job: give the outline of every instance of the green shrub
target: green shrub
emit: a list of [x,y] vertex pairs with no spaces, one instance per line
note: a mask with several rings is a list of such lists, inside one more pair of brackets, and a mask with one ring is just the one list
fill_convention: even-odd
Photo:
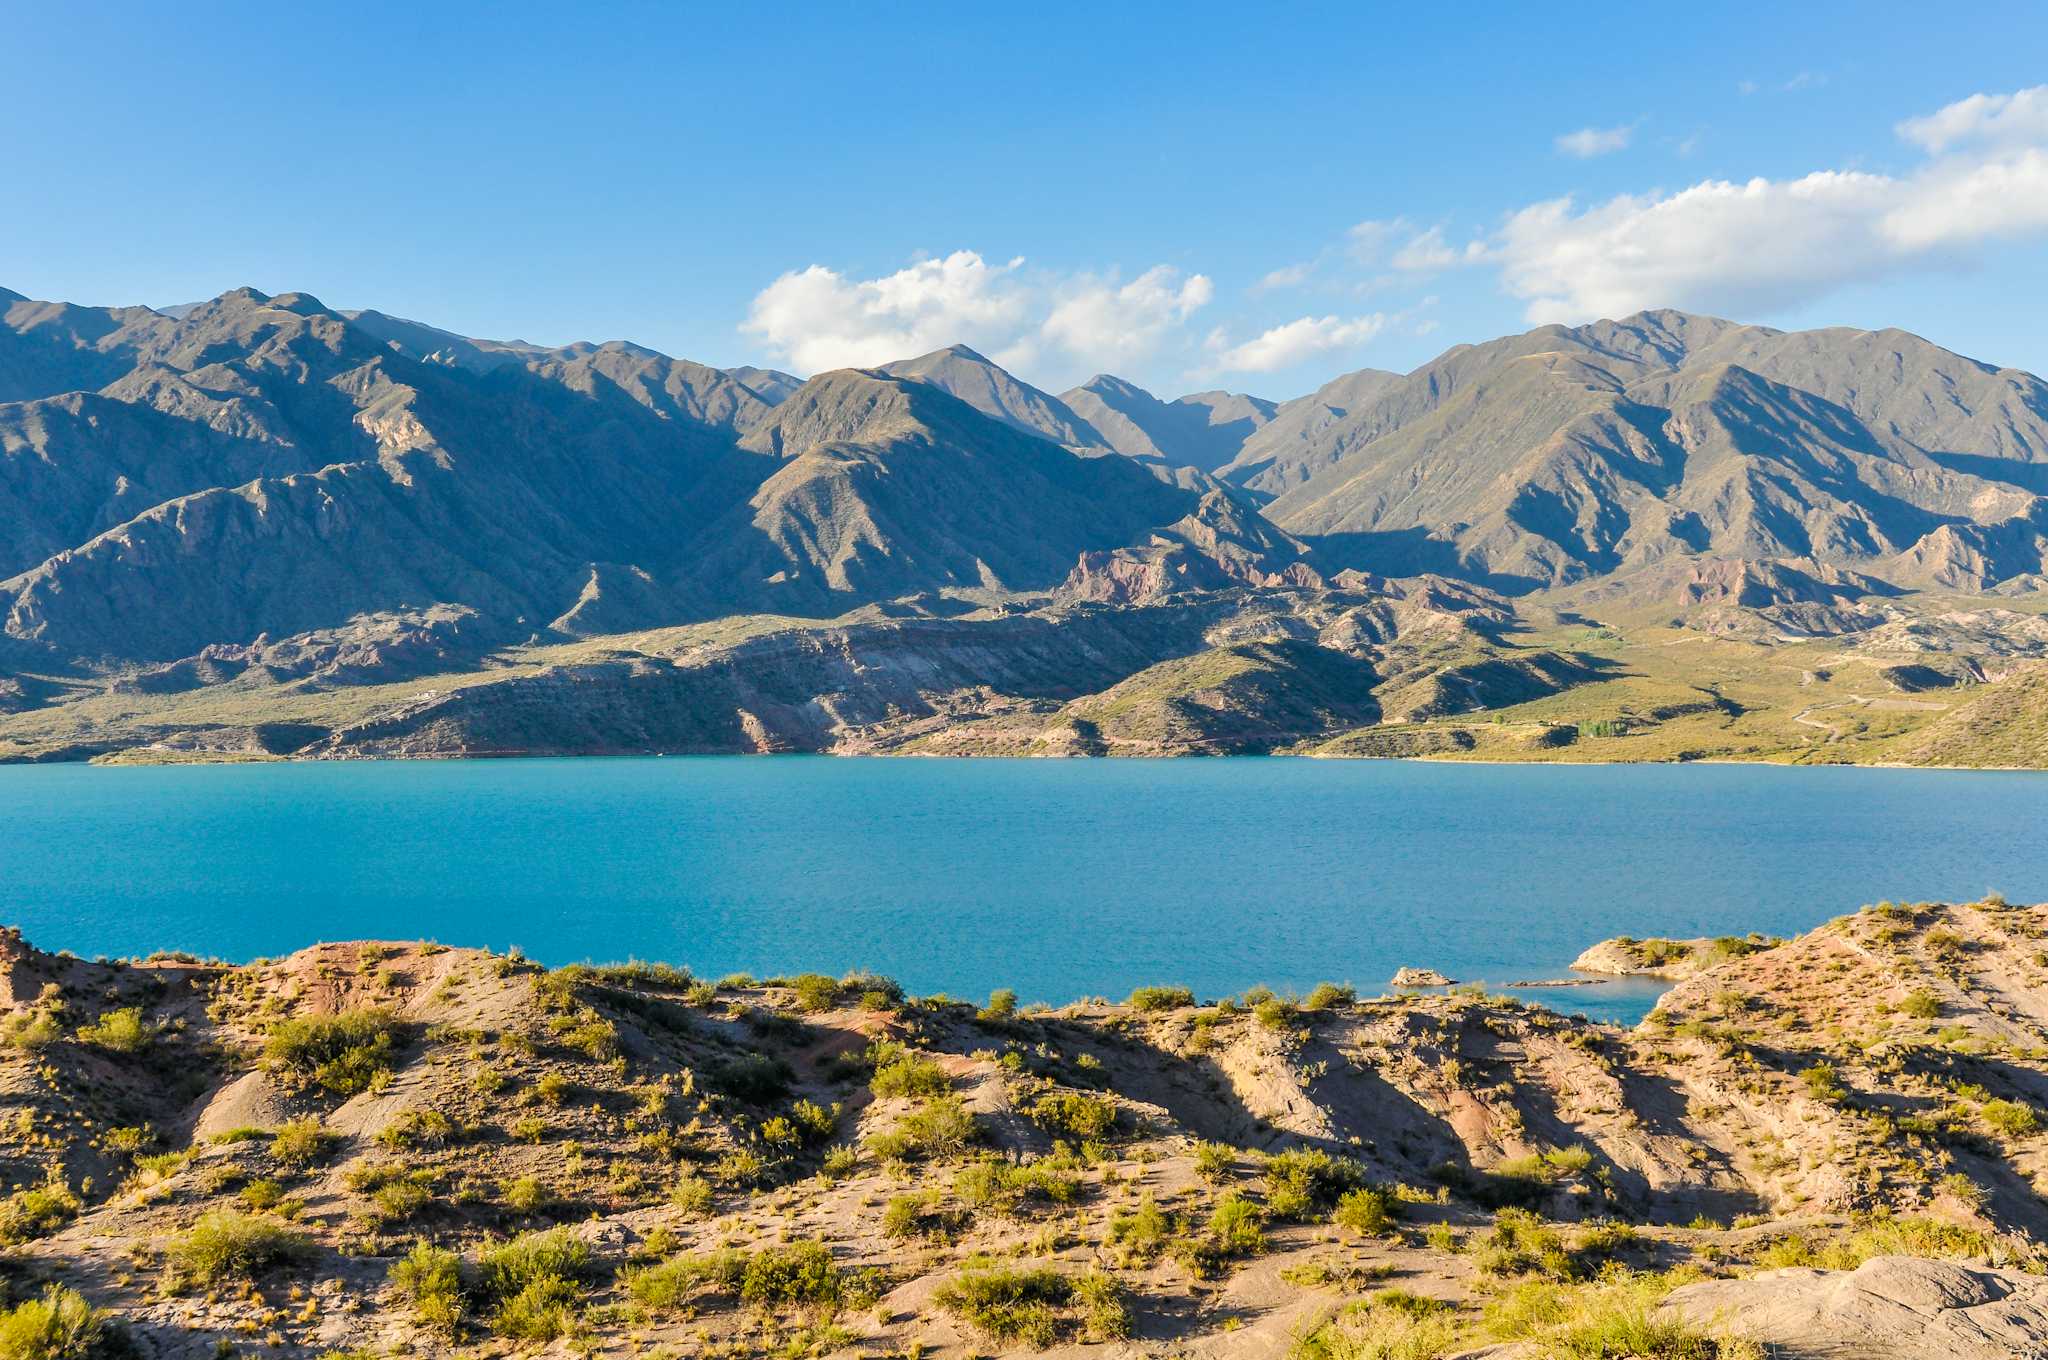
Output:
[[1593,1158],[1592,1151],[1583,1145],[1576,1144],[1567,1147],[1551,1149],[1542,1154],[1544,1162],[1557,1172],[1567,1176],[1582,1174],[1590,1168]]
[[836,980],[821,974],[807,973],[794,978],[791,984],[800,1009],[809,1012],[819,1012],[831,1010],[838,1002],[840,986]]
[[[148,1124],[137,1126],[122,1126],[107,1130],[100,1140],[101,1149],[111,1155],[136,1156],[157,1141],[157,1135]],[[235,1141],[218,1135],[212,1142]],[[260,1137],[262,1131],[256,1130],[253,1136]]]
[[151,1047],[161,1032],[162,1026],[145,1020],[140,1007],[126,1007],[107,1012],[96,1022],[78,1027],[74,1036],[79,1042],[105,1051],[132,1055],[143,1053]]
[[575,1327],[574,1307],[580,1295],[574,1281],[556,1276],[540,1276],[529,1281],[518,1290],[500,1300],[490,1316],[490,1328],[500,1336],[524,1341],[547,1342],[569,1334]]
[[993,1266],[966,1268],[936,1291],[934,1302],[996,1342],[1020,1341],[1042,1349],[1058,1340],[1062,1330],[1060,1310],[1073,1296],[1074,1284],[1067,1276],[1050,1269],[1019,1270]]
[[1377,1187],[1365,1186],[1345,1191],[1338,1200],[1332,1219],[1337,1225],[1362,1236],[1378,1236],[1391,1230],[1396,1216],[1395,1201],[1390,1193]]
[[51,1285],[40,1298],[26,1300],[0,1312],[0,1360],[96,1360],[116,1354],[116,1334],[106,1313],[92,1306],[79,1292],[64,1286]]
[[1219,1182],[1234,1174],[1239,1154],[1237,1149],[1227,1144],[1213,1141],[1203,1141],[1196,1144],[1194,1148],[1195,1171],[1202,1179],[1214,1182]]
[[739,1290],[748,1261],[746,1254],[734,1249],[727,1248],[708,1253],[676,1256],[654,1265],[629,1271],[623,1279],[628,1295],[643,1306],[661,1311],[671,1312],[683,1309],[700,1289],[709,1288],[731,1293]]
[[0,1019],[0,1042],[25,1053],[36,1053],[63,1038],[66,1006],[57,983],[49,983],[44,986],[40,995],[31,1008],[13,1012]]
[[63,1226],[79,1213],[83,1206],[81,1200],[54,1170],[42,1185],[19,1189],[0,1202],[0,1243],[19,1244],[44,1236]]
[[451,1336],[459,1330],[462,1313],[459,1259],[455,1253],[421,1241],[392,1266],[389,1277],[393,1285],[410,1304],[416,1321],[424,1327]]
[[903,1239],[932,1234],[938,1226],[932,1212],[937,1198],[929,1192],[895,1195],[885,1205],[881,1226],[884,1236],[894,1239]]
[[1083,1332],[1088,1340],[1103,1342],[1127,1338],[1131,1335],[1133,1321],[1127,1293],[1121,1284],[1103,1271],[1090,1270],[1075,1278],[1072,1284],[1072,1303],[1081,1311]]
[[829,1140],[836,1131],[842,1111],[838,1104],[827,1107],[806,1099],[799,1100],[792,1106],[789,1118],[802,1145],[809,1146]]
[[1053,1093],[1041,1097],[1031,1106],[1030,1115],[1034,1122],[1052,1134],[1083,1140],[1104,1140],[1115,1132],[1118,1119],[1117,1106],[1111,1101],[1101,1097],[1072,1093]]
[[352,1095],[367,1089],[391,1070],[401,1026],[394,1014],[380,1008],[367,1008],[326,1016],[303,1017],[282,1021],[271,1030],[265,1052],[274,1067],[290,1079],[315,1085],[337,1095]]
[[1150,1195],[1146,1193],[1131,1212],[1113,1212],[1108,1220],[1107,1243],[1118,1251],[1121,1263],[1127,1266],[1147,1264],[1158,1257],[1168,1246],[1176,1231],[1175,1220],[1157,1205]]
[[1334,1157],[1319,1149],[1296,1148],[1272,1155],[1265,1160],[1264,1175],[1267,1184],[1266,1207],[1273,1216],[1283,1219],[1301,1219],[1333,1205],[1346,1190],[1365,1184],[1364,1168],[1352,1159]]
[[566,1335],[574,1326],[573,1307],[579,1296],[579,1282],[590,1274],[594,1264],[589,1246],[564,1228],[525,1234],[485,1250],[478,1261],[478,1281],[481,1292],[494,1306],[489,1320],[493,1331],[511,1338],[542,1341]]
[[1800,1075],[1810,1094],[1819,1100],[1834,1103],[1843,1099],[1846,1093],[1839,1080],[1837,1070],[1831,1063],[1820,1061],[1803,1070]]
[[467,1131],[448,1116],[437,1110],[406,1110],[379,1132],[376,1139],[379,1144],[393,1151],[418,1147],[442,1147],[461,1141]]
[[2008,1137],[2019,1138],[2035,1133],[2040,1127],[2039,1115],[2031,1106],[2007,1099],[1993,1099],[1982,1103],[1978,1113],[1992,1129]]
[[1658,1305],[1677,1281],[1668,1276],[1626,1274],[1597,1283],[1572,1286],[1538,1281],[1526,1282],[1496,1297],[1485,1309],[1484,1328],[1497,1341],[1527,1343],[1537,1354],[1569,1358],[1638,1356],[1669,1360],[1742,1360],[1760,1354],[1752,1344],[1723,1338],[1658,1311]]
[[1259,1207],[1241,1193],[1233,1191],[1222,1195],[1213,1207],[1206,1229],[1207,1238],[1217,1251],[1225,1257],[1252,1256],[1264,1251],[1266,1241],[1262,1227],[1263,1215]]
[[767,1105],[779,1100],[787,1093],[795,1074],[785,1061],[767,1054],[749,1053],[713,1068],[708,1076],[709,1083],[717,1090],[749,1104]]
[[1293,1360],[1432,1360],[1462,1348],[1459,1325],[1449,1304],[1388,1288],[1348,1304],[1336,1317],[1305,1335],[1293,1351]]
[[670,1203],[690,1217],[699,1216],[708,1212],[713,1205],[713,1192],[709,1183],[697,1174],[687,1174],[679,1178],[670,1195]]
[[1254,1018],[1259,1025],[1271,1031],[1282,1032],[1289,1030],[1295,1017],[1295,1008],[1276,997],[1269,996],[1255,1005],[1252,1009]]
[[1147,986],[1135,989],[1129,996],[1126,1003],[1130,1008],[1142,1012],[1157,1012],[1192,1007],[1196,1001],[1191,990],[1185,987],[1173,986]]
[[1313,988],[1302,1003],[1302,1009],[1310,1011],[1325,1011],[1341,1006],[1351,1006],[1356,1000],[1356,990],[1352,986],[1327,983],[1322,983]]
[[554,1201],[553,1195],[537,1176],[526,1175],[505,1180],[500,1187],[500,1197],[506,1207],[518,1213],[527,1214],[537,1212],[550,1206]]
[[607,1062],[619,1056],[621,1049],[620,1035],[616,1025],[594,1011],[586,1009],[579,1012],[575,1023],[560,1032],[559,1036],[564,1046],[582,1054],[591,1062]]
[[945,1095],[952,1088],[942,1068],[933,1060],[898,1049],[886,1054],[876,1067],[869,1087],[876,1097],[928,1097]]
[[1906,1015],[1918,1019],[1933,1019],[1939,1016],[1942,1008],[1938,996],[1930,990],[1923,988],[1910,993],[1900,1007]]
[[238,1198],[245,1207],[253,1211],[267,1211],[275,1208],[284,1200],[284,1190],[279,1182],[266,1178],[259,1178],[246,1183],[238,1193]]
[[957,1156],[981,1139],[982,1129],[959,1099],[950,1097],[930,1100],[900,1120],[894,1130],[872,1137],[868,1143],[870,1151],[885,1160],[896,1161]]
[[722,1184],[735,1187],[747,1187],[761,1184],[769,1177],[770,1165],[760,1155],[747,1148],[737,1148],[723,1155],[712,1165],[712,1176]]
[[205,1214],[171,1244],[167,1257],[180,1280],[210,1285],[231,1279],[247,1280],[272,1267],[303,1259],[311,1252],[306,1237],[276,1220],[216,1209]]
[[1078,1177],[1042,1162],[1017,1164],[991,1159],[971,1165],[956,1173],[953,1184],[955,1195],[972,1208],[986,1208],[1005,1215],[1016,1213],[1027,1202],[1049,1205],[1072,1204],[1079,1197],[1081,1182]]
[[302,1169],[324,1158],[330,1150],[335,1140],[325,1131],[317,1117],[307,1116],[291,1120],[280,1126],[272,1137],[270,1154],[279,1165],[289,1169]]
[[1639,1243],[1638,1232],[1625,1224],[1595,1223],[1579,1228],[1568,1241],[1562,1233],[1525,1210],[1506,1208],[1497,1213],[1492,1229],[1475,1243],[1475,1266],[1481,1275],[1500,1278],[1539,1273],[1561,1282],[1586,1280],[1607,1269],[1624,1250]]
[[977,1018],[985,1022],[1000,1023],[1011,1020],[1016,1014],[1018,997],[1012,989],[998,989],[991,992],[988,1004],[977,1013]]
[[762,1249],[747,1260],[740,1281],[740,1297],[747,1303],[766,1306],[799,1304],[828,1308],[840,1302],[842,1275],[829,1248],[821,1242],[801,1241]]
[[1815,1233],[1794,1234],[1775,1239],[1758,1255],[1756,1264],[1761,1268],[1809,1267],[1836,1270],[1852,1270],[1874,1257],[1897,1255],[1963,1260],[1989,1260],[1994,1246],[1989,1234],[1930,1216],[1896,1216],[1880,1213],[1860,1218],[1850,1233],[1831,1238]]

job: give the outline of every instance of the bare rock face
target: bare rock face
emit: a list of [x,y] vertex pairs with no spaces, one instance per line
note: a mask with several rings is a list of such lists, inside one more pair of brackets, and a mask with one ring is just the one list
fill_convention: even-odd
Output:
[[1769,1347],[1772,1355],[1794,1360],[1804,1357],[1855,1357],[1859,1360],[2019,1360],[2048,1354],[2048,1280],[2008,1270],[1908,1257],[1879,1257],[1850,1272],[1797,1268],[1772,1271],[1744,1280],[1709,1281],[1682,1287],[1669,1296],[1662,1308],[1699,1327],[1725,1325]]
[[1396,972],[1391,981],[1391,985],[1398,987],[1422,987],[1455,985],[1455,980],[1434,969],[1413,967],[1402,967]]

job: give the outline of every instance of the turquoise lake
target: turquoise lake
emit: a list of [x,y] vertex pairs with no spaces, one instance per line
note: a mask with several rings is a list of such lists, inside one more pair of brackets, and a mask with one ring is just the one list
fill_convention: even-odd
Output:
[[[0,767],[0,916],[43,947],[99,956],[173,948],[240,960],[336,938],[432,938],[451,944],[521,948],[544,963],[657,957],[705,973],[876,970],[917,991],[980,997],[996,986],[1052,1002],[1171,981],[1214,996],[1262,983],[1283,990],[1335,979],[1375,992],[1404,963],[1490,983],[1557,976],[1582,947],[1609,936],[1792,933],[1879,898],[2048,898],[2048,775],[1734,766],[1534,767],[1259,759],[1140,761],[953,761],[776,757],[297,764],[148,768]],[[1625,1021],[1640,1016],[1656,989],[1637,984],[1523,993],[1557,1007]]]

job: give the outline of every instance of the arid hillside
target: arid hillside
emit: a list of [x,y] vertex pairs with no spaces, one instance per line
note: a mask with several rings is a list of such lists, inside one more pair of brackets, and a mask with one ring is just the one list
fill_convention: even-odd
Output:
[[94,963],[5,942],[0,1161],[12,1191],[0,1211],[11,1310],[0,1322],[4,1356],[347,1356],[538,1353],[627,1356],[994,1355],[1402,1357],[1639,1355],[1681,1357],[1821,1354],[1826,1337],[1861,1336],[1859,1355],[2021,1355],[2048,1343],[2041,1285],[2048,1215],[2036,1183],[2048,1170],[2048,907],[1877,905],[1791,941],[1624,942],[1616,957],[1684,960],[1685,977],[1633,1032],[1467,991],[1360,998],[1348,986],[1202,1002],[1169,985],[1056,1010],[908,996],[873,977],[702,980],[661,964],[566,967],[429,944],[337,943],[239,967],[178,957]]

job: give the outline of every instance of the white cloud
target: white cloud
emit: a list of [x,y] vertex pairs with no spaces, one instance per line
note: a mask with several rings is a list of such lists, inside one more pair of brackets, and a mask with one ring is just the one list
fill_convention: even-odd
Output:
[[2032,87],[2012,94],[1977,94],[1945,106],[1934,114],[1901,122],[1896,129],[1901,137],[1931,153],[1940,154],[1956,146],[1968,144],[2005,145],[2048,144],[2048,85]]
[[1634,129],[1634,124],[1609,128],[1586,127],[1557,137],[1554,143],[1560,153],[1579,158],[1592,158],[1623,150],[1629,145]]
[[1408,272],[1433,272],[1486,259],[1487,250],[1484,242],[1474,240],[1463,247],[1454,247],[1447,242],[1441,227],[1432,227],[1414,235],[1391,256],[1390,264],[1396,269]]
[[1532,205],[1509,217],[1494,251],[1508,292],[1526,300],[1529,321],[1577,320],[1666,305],[1739,313],[1781,308],[1818,297],[1845,284],[1955,261],[1989,239],[2048,232],[2048,145],[2024,145],[2035,105],[2032,91],[1953,105],[1929,119],[1902,125],[1901,132],[1928,148],[1991,142],[1966,153],[1937,155],[1906,176],[1825,169],[1793,180],[1707,181],[1673,192],[1620,196],[1580,209],[1568,197]]
[[782,274],[756,296],[742,330],[758,336],[781,357],[806,372],[853,366],[872,366],[960,342],[994,350],[1014,342],[1027,319],[1032,300],[1017,278],[1023,259],[992,266],[974,251],[956,251],[946,257],[922,260],[883,278],[854,281],[821,264]]
[[1209,343],[1216,354],[1215,371],[1244,372],[1269,372],[1288,368],[1324,352],[1362,345],[1379,334],[1390,320],[1383,312],[1346,320],[1337,316],[1305,317],[1271,328],[1254,338],[1229,347],[1221,332],[1213,332]]
[[777,357],[805,373],[850,366],[873,366],[961,342],[981,350],[1005,365],[1035,363],[1049,348],[1076,361],[1101,365],[1133,362],[1153,353],[1171,331],[1214,297],[1209,278],[1159,265],[1128,283],[1093,275],[1027,275],[1022,257],[994,265],[975,252],[964,250],[916,262],[891,274],[865,280],[848,277],[822,264],[784,273],[757,294],[741,330],[758,337]]
[[1272,270],[1255,283],[1250,291],[1254,294],[1297,287],[1307,281],[1315,267],[1314,262],[1301,262]]
[[1110,366],[1142,360],[1154,352],[1166,332],[1213,299],[1213,285],[1205,275],[1195,274],[1182,279],[1177,269],[1161,264],[1119,288],[1113,281],[1082,280],[1068,286],[1040,327],[1040,336],[1071,355],[1097,365]]
[[1405,218],[1383,220],[1367,219],[1356,224],[1347,231],[1348,252],[1361,263],[1374,264],[1381,259],[1389,242],[1398,234],[1412,230]]

